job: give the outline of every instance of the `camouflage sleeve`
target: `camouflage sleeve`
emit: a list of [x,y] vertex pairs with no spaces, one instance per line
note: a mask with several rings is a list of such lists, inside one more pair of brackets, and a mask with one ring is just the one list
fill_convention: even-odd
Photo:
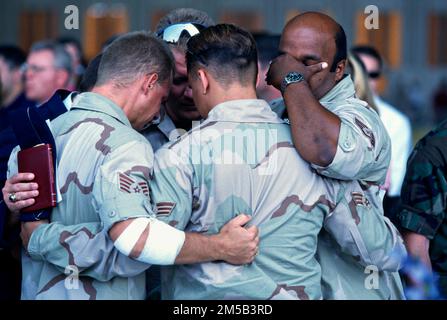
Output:
[[336,154],[331,164],[326,167],[321,167],[317,165],[312,165],[320,174],[332,178],[343,180],[363,180],[380,184],[384,183],[391,156],[391,143],[389,137],[379,119],[368,113],[359,113],[347,107],[344,111],[336,114],[341,119],[341,124]]
[[147,217],[153,214],[150,200],[149,189],[149,182],[151,178],[153,169],[153,152],[150,144],[139,141],[134,141],[125,144],[117,148],[108,155],[104,162],[99,168],[95,180],[92,193],[93,195],[93,204],[101,220],[104,224],[105,230],[109,230],[113,224],[130,218]]
[[442,166],[437,164],[437,156],[426,147],[425,149],[415,149],[409,159],[407,169],[401,194],[402,196],[402,208],[398,216],[398,222],[401,227],[425,236],[429,239],[433,239],[444,219],[447,206],[447,182]]
[[152,199],[156,208],[157,218],[181,230],[184,230],[190,219],[192,211],[193,187],[193,175],[192,170],[188,164],[188,160],[186,156],[181,156],[169,148],[163,147],[156,153],[154,169],[154,179],[151,184]]
[[150,265],[134,260],[120,253],[114,246],[107,233],[99,222],[86,223],[69,226],[65,226],[56,222],[42,225],[35,229],[30,239],[28,247],[28,252],[33,260],[42,260],[52,264],[63,272],[68,267],[75,267],[78,272],[84,276],[88,276],[100,281],[107,281],[117,276],[124,277],[132,277],[145,271]]
[[406,255],[406,250],[402,239],[398,231],[388,218],[383,215],[383,209],[370,202],[360,187],[354,188],[349,187],[331,214],[327,216],[324,222],[324,227],[338,244],[343,252],[356,258],[362,266],[376,266],[379,270],[395,272],[400,269],[402,260]]
[[92,193],[93,199],[92,203],[99,215],[100,221],[73,225],[66,225],[56,222],[41,226],[33,232],[28,248],[29,253],[33,258],[44,260],[64,270],[68,265],[75,265],[82,274],[105,281],[117,276],[129,277],[140,273],[147,269],[150,265],[139,262],[119,253],[108,235],[108,230],[114,223],[131,217],[148,216],[152,211],[150,202],[148,182],[151,174],[153,159],[153,153],[149,144],[138,141],[133,141],[122,146],[111,152],[99,168],[95,181]]

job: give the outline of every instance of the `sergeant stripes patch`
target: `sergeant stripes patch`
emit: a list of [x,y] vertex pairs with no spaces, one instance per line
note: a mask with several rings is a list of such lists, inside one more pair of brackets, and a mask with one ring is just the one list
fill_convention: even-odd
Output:
[[127,174],[119,173],[119,189],[124,192],[129,193],[141,193],[148,197],[149,197],[149,188],[147,183],[143,181],[139,182],[138,182],[132,178],[128,175]]

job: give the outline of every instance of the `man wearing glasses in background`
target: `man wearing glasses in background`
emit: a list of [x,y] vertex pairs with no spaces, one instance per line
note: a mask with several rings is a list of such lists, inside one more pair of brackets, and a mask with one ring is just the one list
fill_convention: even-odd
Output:
[[38,107],[51,98],[54,93],[59,89],[66,89],[72,72],[71,59],[69,55],[61,45],[48,41],[34,43],[24,66],[25,76],[25,88],[26,96],[29,100],[34,101]]
[[187,71],[185,58],[186,48],[186,44],[190,37],[198,33],[204,28],[216,24],[205,12],[190,8],[180,8],[171,11],[159,21],[155,32],[158,37],[168,43],[175,60],[175,72],[171,89],[167,100],[160,111],[159,123],[155,123],[144,130],[142,133],[150,142],[155,152],[166,142],[174,140],[191,129],[194,121],[200,121],[201,117],[197,110],[192,97],[192,91],[188,84]]

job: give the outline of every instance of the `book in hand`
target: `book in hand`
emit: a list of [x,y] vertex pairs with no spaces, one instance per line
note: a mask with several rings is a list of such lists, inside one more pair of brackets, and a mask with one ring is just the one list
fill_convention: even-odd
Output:
[[32,181],[38,184],[39,195],[35,199],[35,203],[31,206],[22,209],[21,212],[32,212],[56,206],[56,195],[53,162],[51,144],[40,144],[33,147],[22,150],[18,152],[18,169],[19,173],[33,173],[36,178]]

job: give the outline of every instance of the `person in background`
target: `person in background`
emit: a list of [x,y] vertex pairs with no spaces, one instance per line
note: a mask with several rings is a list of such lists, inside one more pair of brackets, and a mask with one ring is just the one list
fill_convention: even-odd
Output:
[[23,71],[21,68],[26,59],[26,55],[19,47],[6,45],[2,45],[0,48],[0,74],[2,85],[1,93],[2,95],[2,100],[0,104],[0,111],[9,108],[13,108],[18,105],[21,105],[24,97],[23,90],[24,92],[23,79]]
[[389,178],[389,187],[384,199],[384,206],[385,214],[395,223],[400,200],[401,191],[406,169],[406,163],[412,148],[412,130],[409,118],[381,98],[378,93],[378,83],[383,71],[383,60],[380,54],[375,48],[368,46],[356,46],[351,49],[353,53],[357,55],[364,65],[368,74],[370,86],[373,92],[373,98],[381,119],[391,139],[391,160],[388,174]]
[[0,187],[2,188],[6,179],[6,175],[7,163],[10,153],[17,143],[14,135],[12,131],[9,127],[8,114],[11,111],[28,105],[32,103],[24,97],[23,73],[21,68],[26,58],[25,54],[20,48],[13,46],[0,46],[0,74],[2,86],[1,92],[2,100],[0,107]]
[[347,70],[353,80],[355,89],[356,95],[359,99],[364,101],[368,103],[368,107],[370,107],[378,113],[378,110],[374,100],[372,91],[369,85],[369,79],[365,67],[360,59],[353,53],[349,53],[347,60]]
[[69,54],[71,58],[72,64],[72,70],[71,77],[69,83],[67,87],[68,90],[73,91],[78,90],[81,78],[85,70],[85,60],[83,54],[82,48],[80,43],[77,39],[70,37],[62,37],[57,40],[57,42],[63,45],[65,49]]
[[[1,93],[2,99],[0,103],[0,188],[3,188],[6,180],[8,158],[12,150],[17,144],[17,140],[10,125],[8,117],[9,112],[31,105],[31,101],[27,100],[23,91],[23,73],[21,67],[27,58],[25,54],[19,47],[7,45],[2,45],[0,48],[0,73]],[[4,202],[0,200],[0,300],[18,300],[20,297],[20,285],[21,277],[19,231],[19,228],[13,228],[8,219],[8,210]]]
[[[439,290],[442,298],[447,299],[447,119],[443,120],[438,126],[422,138],[416,145],[408,160],[407,169],[402,189],[402,203],[397,218],[397,226],[401,228],[409,255],[421,262],[429,270],[429,274],[436,273]],[[435,297],[425,290],[428,286],[425,283],[422,287],[422,293],[418,297],[434,299]],[[417,272],[409,275],[418,278],[423,274],[424,269],[418,267]],[[414,281],[410,281],[409,286],[415,286]],[[420,283],[424,284],[424,279],[419,279]]]
[[270,61],[271,61],[279,55],[278,47],[279,45],[280,35],[274,35],[263,33],[257,33],[253,35],[256,42],[258,53],[258,81],[256,90],[258,98],[266,100],[268,102],[282,97],[280,91],[274,87],[267,84],[266,80],[266,75],[270,65]]
[[35,103],[38,108],[41,105],[46,101],[59,89],[68,89],[72,71],[72,64],[70,56],[65,49],[63,45],[53,41],[44,41],[33,44],[24,66],[25,78],[25,89],[26,97]]

